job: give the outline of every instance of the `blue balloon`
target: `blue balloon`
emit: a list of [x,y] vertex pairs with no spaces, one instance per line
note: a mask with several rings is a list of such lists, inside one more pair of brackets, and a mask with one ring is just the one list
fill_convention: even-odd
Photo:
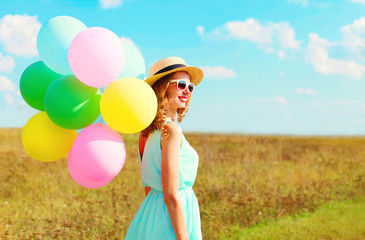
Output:
[[143,57],[140,52],[133,44],[129,43],[126,41],[122,41],[125,51],[125,62],[123,70],[119,78],[129,77],[133,77],[138,78],[142,80],[145,78],[145,63]]
[[62,75],[71,75],[73,74],[69,65],[68,60],[68,50],[71,43],[73,39],[78,33],[87,28],[85,24],[75,18],[67,16],[59,16],[51,19],[46,22],[41,28],[38,34],[37,39],[37,47],[39,55],[43,62],[52,70]]

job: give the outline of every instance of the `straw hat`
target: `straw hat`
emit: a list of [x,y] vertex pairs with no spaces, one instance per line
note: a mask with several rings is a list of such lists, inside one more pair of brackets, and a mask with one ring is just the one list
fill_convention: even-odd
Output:
[[187,72],[190,76],[190,81],[196,86],[200,83],[203,78],[204,74],[202,70],[200,68],[189,66],[187,66],[185,62],[182,58],[178,57],[170,57],[163,59],[153,64],[149,71],[149,77],[143,81],[147,83],[151,86],[158,80],[167,75],[174,72],[183,71]]

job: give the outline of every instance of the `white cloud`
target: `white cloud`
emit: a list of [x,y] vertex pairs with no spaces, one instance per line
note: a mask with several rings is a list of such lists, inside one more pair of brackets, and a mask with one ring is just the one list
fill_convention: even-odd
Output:
[[199,67],[203,70],[205,77],[215,79],[232,78],[236,77],[236,73],[232,70],[226,68],[222,66],[201,66]]
[[130,44],[137,48],[138,48],[134,42],[129,38],[123,37],[120,38],[122,42],[125,42]]
[[279,58],[282,59],[286,58],[285,57],[285,52],[282,50],[277,50],[276,53],[277,53]]
[[318,92],[311,90],[313,89],[308,88],[306,89],[299,88],[295,89],[295,92],[299,94],[306,94],[311,95],[318,94]]
[[279,96],[280,97],[276,97],[272,98],[275,99],[273,100],[279,102],[281,104],[287,104],[287,102],[284,98]]
[[116,8],[122,5],[122,0],[99,0],[99,5],[100,3],[101,8],[106,9],[112,8]]
[[292,123],[293,122],[293,118],[288,116],[283,116],[283,120],[284,119],[289,122]]
[[20,91],[18,88],[18,90],[14,92],[15,96],[21,97],[22,96]]
[[266,53],[276,53],[280,58],[284,58],[285,54],[284,49],[291,49],[300,50],[300,41],[295,40],[295,36],[294,29],[290,27],[289,23],[285,22],[280,22],[276,23],[272,22],[261,22],[258,20],[251,18],[244,21],[232,21],[228,22],[222,26],[218,27],[209,33],[204,34],[204,30],[203,26],[198,26],[197,31],[202,37],[205,36],[208,38],[229,39],[235,39],[253,42],[253,43],[257,44],[259,48],[263,49]]
[[302,5],[302,7],[308,7],[310,5],[313,7],[320,8],[329,8],[333,6],[333,2],[327,1],[326,2],[310,1],[310,3],[309,5],[309,0],[287,0],[288,3],[299,4],[297,5]]
[[298,4],[303,6],[304,7],[308,6],[308,2],[310,1],[306,0],[289,0],[286,2],[291,3]]
[[284,59],[285,57],[285,52],[282,50],[277,50],[271,47],[267,48],[264,48],[264,51],[267,53],[276,53],[280,59]]
[[300,42],[295,40],[295,36],[294,29],[291,28],[287,22],[276,23],[272,22],[268,22],[265,26],[257,20],[251,18],[244,21],[227,22],[226,27],[228,29],[229,33],[232,37],[244,40],[248,40],[257,43],[272,44],[274,37],[280,45],[285,48],[299,49]]
[[329,103],[332,105],[340,105],[349,104],[355,102],[352,100],[334,100]]
[[349,0],[352,2],[358,3],[365,4],[365,0]]
[[275,38],[280,45],[284,48],[300,49],[300,42],[295,40],[295,36],[294,29],[291,28],[287,22],[273,23],[275,22],[268,22],[265,24],[261,24],[260,21],[251,18],[244,21],[234,21],[228,22],[222,27],[218,28],[214,31],[212,31],[211,35],[226,35],[226,36],[234,39],[247,40],[255,43],[262,44],[268,44],[270,45],[274,42],[273,38]]
[[6,105],[13,105],[11,104],[15,103],[20,106],[27,105],[24,101],[21,95],[21,93],[18,87],[10,80],[6,77],[4,76],[0,76],[0,94],[2,91],[2,95]]
[[13,70],[15,66],[15,63],[12,57],[10,56],[3,56],[1,52],[0,53],[0,72],[2,72],[11,73]]
[[300,42],[295,40],[295,36],[294,29],[289,26],[289,23],[285,22],[277,24],[274,25],[274,26],[277,31],[277,36],[279,40],[280,44],[283,48],[288,48],[297,49],[297,51],[300,47]]
[[6,104],[9,105],[13,103],[14,103],[14,98],[11,94],[7,93],[3,93],[3,97],[5,101]]
[[225,28],[227,29],[229,34],[231,37],[243,40],[248,40],[252,42],[261,43],[272,43],[273,28],[270,26],[263,26],[256,20],[252,18],[251,18],[244,21],[235,21],[229,22],[225,24]]
[[335,46],[337,44],[327,41],[326,39],[320,38],[316,33],[312,33],[308,35],[310,41],[307,47],[307,61],[313,65],[315,70],[323,75],[338,74],[351,77],[357,79],[362,77],[365,70],[365,66],[357,63],[353,61],[348,61],[331,58],[329,58],[327,48],[331,46]]
[[280,59],[284,59],[285,57],[285,52],[282,50],[277,50],[273,51],[276,52],[276,53]]
[[328,1],[324,2],[318,2],[317,0],[313,1],[305,0],[287,0],[288,3],[293,4],[301,5],[303,7],[308,7],[310,4],[312,7],[321,8],[328,8],[333,6],[333,2]]
[[360,52],[361,50],[365,49],[365,17],[360,17],[359,19],[355,20],[352,24],[346,25],[341,28],[341,30],[343,34],[343,43],[346,47],[352,51],[356,52]]
[[356,106],[361,105],[361,101],[357,100],[347,99],[334,99],[336,100],[320,101],[317,100],[309,102],[306,106],[314,106],[329,107],[333,107],[333,105],[340,105],[351,104],[352,106]]
[[16,86],[15,85],[11,80],[4,76],[0,76],[0,91],[14,91],[16,90]]
[[38,54],[36,46],[36,40],[38,32],[42,25],[38,21],[36,16],[29,16],[25,14],[23,15],[5,15],[0,21],[0,41],[4,46],[4,50],[9,53],[22,56],[30,57],[35,56]]
[[202,26],[197,26],[197,30],[199,34],[199,35],[203,35],[204,33],[204,27]]

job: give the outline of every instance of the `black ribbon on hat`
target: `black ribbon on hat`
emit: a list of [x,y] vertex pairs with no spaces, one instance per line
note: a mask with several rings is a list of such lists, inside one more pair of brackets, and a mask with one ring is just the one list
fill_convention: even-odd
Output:
[[177,68],[186,67],[186,65],[182,64],[175,64],[171,65],[160,70],[153,75],[155,75],[169,71]]

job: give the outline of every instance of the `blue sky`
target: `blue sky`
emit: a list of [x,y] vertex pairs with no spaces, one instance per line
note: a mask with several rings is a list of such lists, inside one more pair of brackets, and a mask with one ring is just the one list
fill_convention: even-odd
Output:
[[322,1],[300,0],[264,1],[239,1],[235,0],[215,1],[119,0],[87,1],[66,0],[62,1],[48,0],[34,1],[0,0],[0,127],[22,127],[38,111],[25,104],[19,92],[19,79],[26,67],[39,60],[35,42],[39,28],[49,19],[62,15],[74,16],[89,27],[104,27],[116,33],[119,37],[132,41],[140,50],[146,62],[146,74],[153,63],[165,57],[178,56],[184,58],[188,65],[202,67],[205,77],[195,90],[189,110],[181,125],[184,131],[257,134],[324,135],[365,135],[365,0]]

